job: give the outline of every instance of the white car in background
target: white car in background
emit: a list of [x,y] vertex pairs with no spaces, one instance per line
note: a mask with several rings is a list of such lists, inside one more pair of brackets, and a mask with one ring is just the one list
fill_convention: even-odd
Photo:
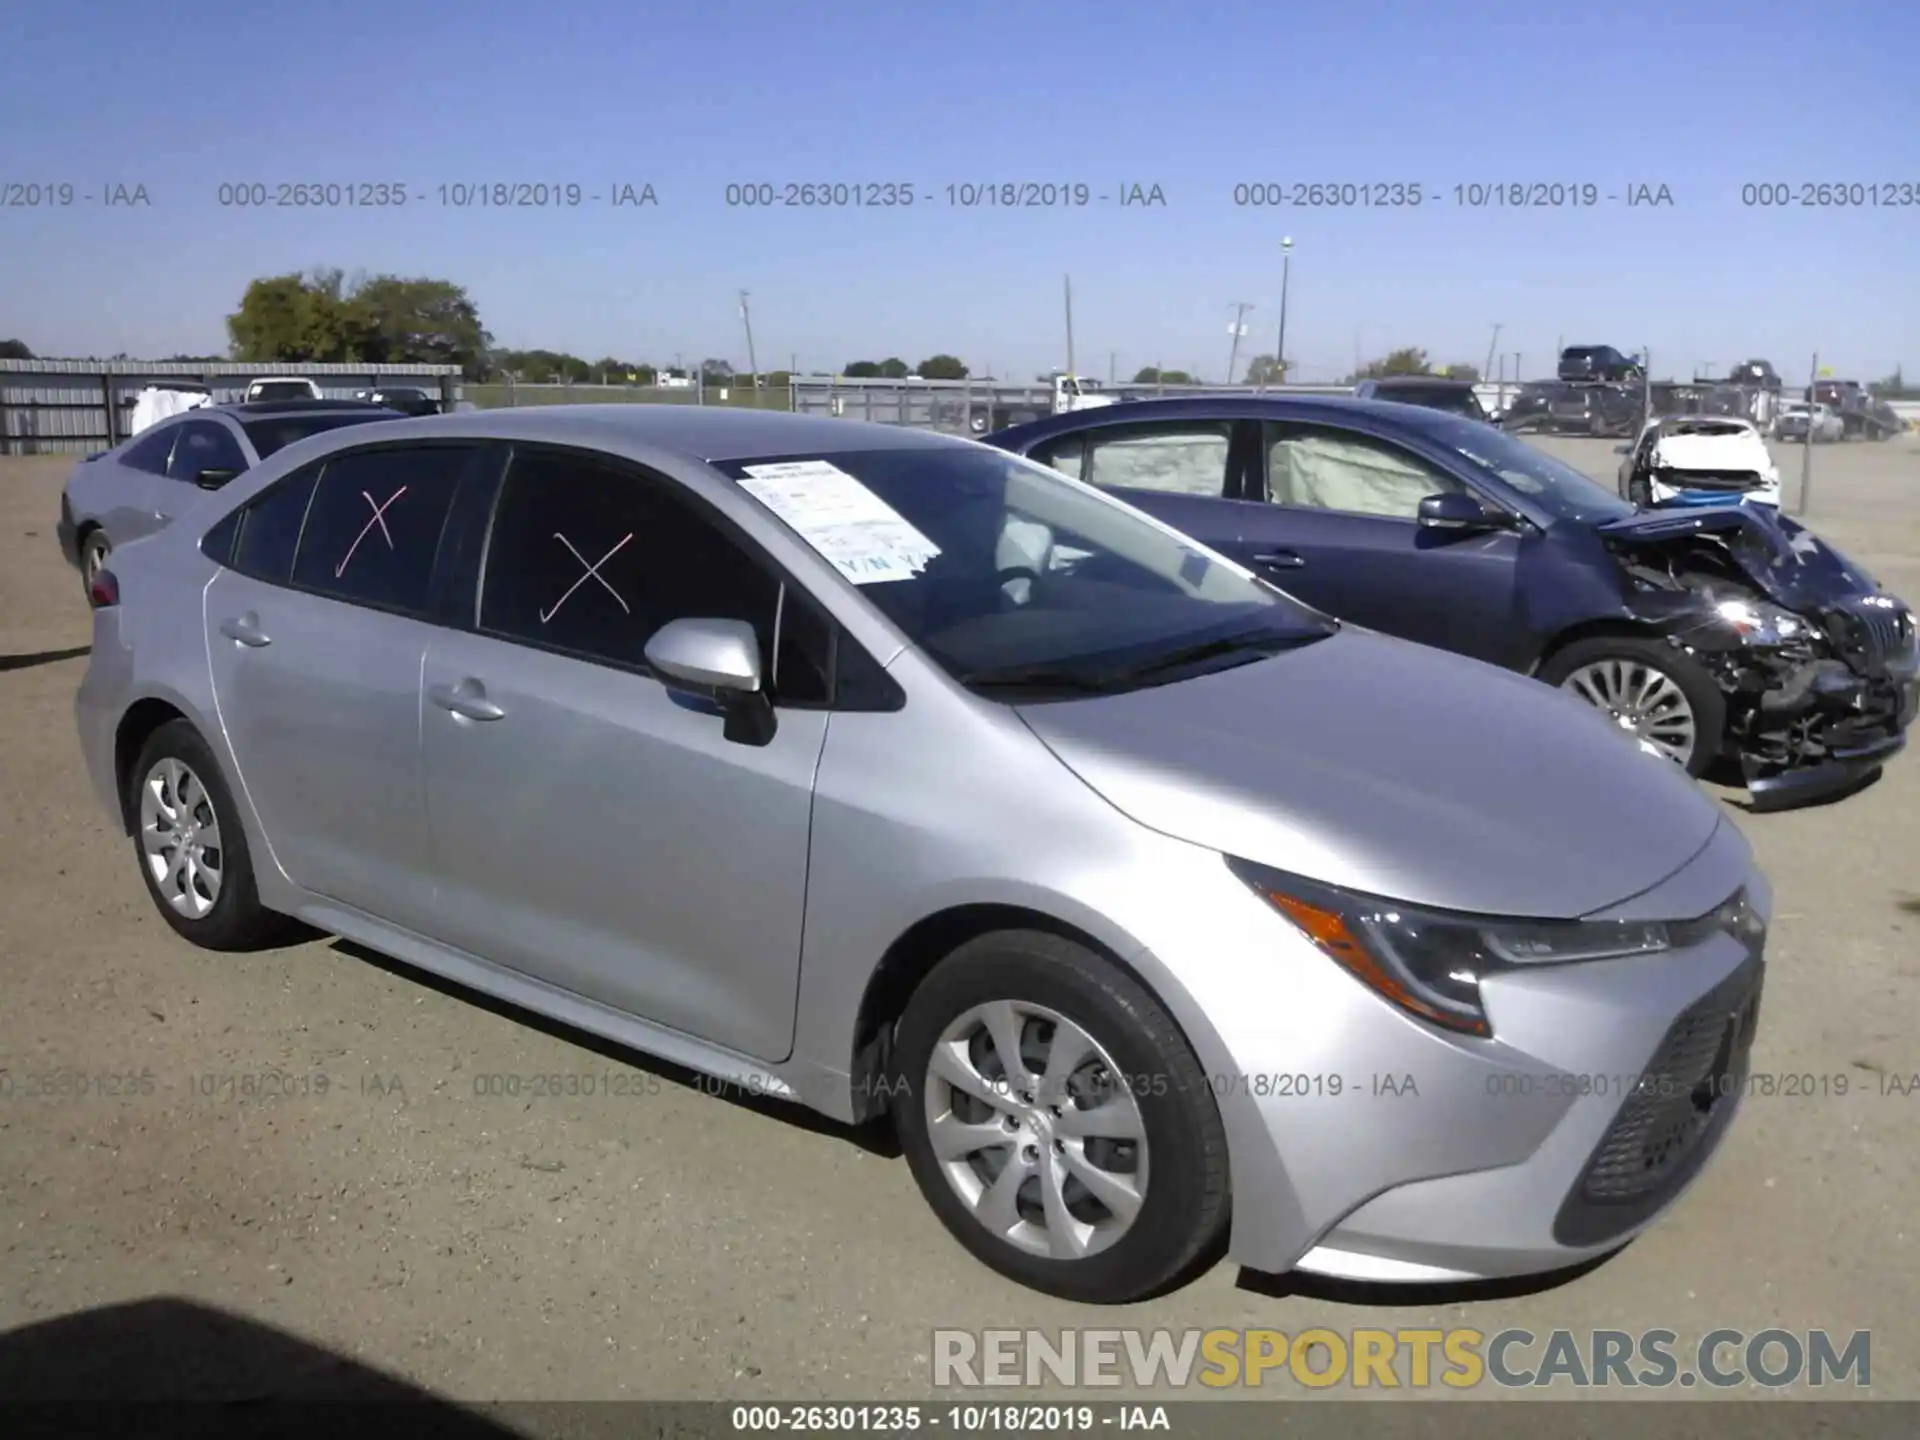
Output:
[[326,398],[319,386],[313,380],[297,377],[263,377],[248,384],[242,403],[271,402],[293,400],[322,400]]
[[1659,416],[1647,423],[1635,445],[1616,447],[1624,457],[1619,473],[1620,494],[1642,508],[1749,504],[1778,508],[1781,502],[1780,474],[1757,424],[1741,417],[1713,415]]
[[1804,442],[1811,422],[1813,442],[1818,443],[1831,443],[1843,441],[1846,437],[1846,422],[1830,407],[1824,404],[1816,404],[1811,407],[1804,403],[1791,403],[1783,406],[1775,423],[1774,438],[1785,441]]

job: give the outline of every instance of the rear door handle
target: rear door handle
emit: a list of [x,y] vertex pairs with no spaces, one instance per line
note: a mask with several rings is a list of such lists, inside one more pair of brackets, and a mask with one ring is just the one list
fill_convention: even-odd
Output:
[[503,709],[486,698],[484,687],[477,679],[469,677],[454,685],[437,684],[429,688],[429,696],[435,704],[455,715],[477,721],[491,721],[503,718],[505,713]]
[[222,634],[240,644],[253,648],[264,647],[270,643],[270,638],[260,627],[257,615],[250,611],[238,617],[224,620],[218,626]]
[[1270,568],[1299,568],[1305,565],[1305,559],[1295,552],[1288,550],[1277,550],[1253,555],[1254,564]]

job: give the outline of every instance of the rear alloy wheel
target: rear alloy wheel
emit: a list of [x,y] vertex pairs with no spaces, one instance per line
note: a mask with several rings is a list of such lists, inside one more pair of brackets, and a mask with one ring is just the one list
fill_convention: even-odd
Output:
[[294,922],[260,904],[247,841],[232,796],[208,746],[190,723],[178,718],[159,727],[148,739],[131,772],[128,810],[143,878],[164,920],[182,937],[203,948],[225,951],[258,949],[294,932]]
[[1550,657],[1538,677],[1593,705],[1623,728],[1697,778],[1719,754],[1725,726],[1725,698],[1697,662],[1662,642],[1630,637],[1600,637],[1576,642]]
[[111,552],[111,543],[104,531],[96,529],[88,533],[80,548],[79,566],[83,587],[91,598],[93,584]]
[[1212,1090],[1185,1038],[1157,1000],[1128,974],[1079,944],[1040,932],[1002,932],[968,942],[942,961],[918,987],[896,1029],[894,1115],[904,1151],[924,1196],[952,1234],[976,1257],[1008,1277],[1047,1293],[1089,1303],[1125,1303],[1160,1293],[1189,1279],[1221,1253],[1230,1212],[1225,1134]]

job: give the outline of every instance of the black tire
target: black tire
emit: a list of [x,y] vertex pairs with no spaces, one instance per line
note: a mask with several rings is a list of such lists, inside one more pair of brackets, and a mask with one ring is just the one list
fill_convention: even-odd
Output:
[[1686,698],[1695,718],[1696,738],[1692,754],[1684,767],[1689,775],[1698,778],[1719,758],[1725,741],[1726,707],[1725,697],[1706,671],[1694,659],[1663,641],[1633,636],[1600,636],[1576,641],[1551,654],[1537,672],[1537,679],[1557,687],[1580,668],[1603,660],[1618,659],[1641,664],[1670,678]]
[[[217,951],[251,951],[288,938],[299,929],[296,922],[261,905],[246,836],[237,807],[216,758],[197,730],[185,719],[177,719],[161,725],[147,740],[128,777],[126,803],[138,869],[161,917],[178,934],[200,948]],[[202,784],[206,803],[219,827],[220,888],[208,913],[196,918],[183,914],[170,903],[148,864],[140,814],[141,794],[148,776],[160,762],[170,759],[183,763]]]
[[[914,992],[896,1029],[892,1080],[894,1117],[903,1150],[925,1198],[955,1238],[979,1260],[1005,1276],[1044,1293],[1087,1303],[1119,1305],[1176,1289],[1221,1257],[1231,1214],[1227,1140],[1212,1089],[1185,1037],[1162,1005],[1130,975],[1079,944],[1043,932],[1009,931],[982,936],[961,946],[934,968]],[[1148,1180],[1142,1207],[1129,1228],[1107,1248],[1079,1260],[1038,1256],[993,1234],[977,1220],[943,1173],[929,1137],[926,1084],[932,1051],[946,1027],[975,1006],[1004,1000],[1044,1006],[1083,1028],[1118,1066],[1139,1110],[1147,1142]]]
[[80,541],[78,552],[78,566],[83,590],[91,600],[93,574],[104,564],[112,549],[111,543],[104,530],[96,528],[87,532]]

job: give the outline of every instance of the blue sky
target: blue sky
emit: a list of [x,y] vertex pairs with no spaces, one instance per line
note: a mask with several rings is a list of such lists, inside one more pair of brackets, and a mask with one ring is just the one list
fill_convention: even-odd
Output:
[[[468,288],[498,343],[673,362],[712,355],[747,363],[735,292],[749,289],[760,364],[831,368],[853,359],[950,353],[1018,379],[1066,361],[1061,276],[1073,275],[1077,367],[1098,375],[1160,363],[1224,378],[1234,301],[1252,303],[1239,363],[1275,343],[1282,235],[1293,237],[1287,348],[1305,379],[1327,379],[1397,344],[1482,364],[1498,321],[1499,351],[1539,374],[1557,341],[1651,347],[1660,374],[1763,355],[1793,379],[1816,347],[1835,373],[1873,379],[1920,352],[1920,4],[1890,0],[1811,8],[1767,0],[1615,1],[1597,6],[1347,0],[1321,6],[1130,3],[914,5],[898,0],[514,3],[328,0],[312,7],[10,0],[0,24],[0,184],[68,183],[96,199],[66,208],[0,207],[0,327],[47,355],[224,351],[224,322],[251,277],[320,265],[447,277]],[[438,186],[495,181],[655,188],[657,206],[492,210],[441,205]],[[1159,185],[1165,206],[989,210],[947,203],[945,186],[1003,180],[1087,184],[1094,196]],[[750,210],[726,205],[729,183],[910,183],[918,193],[908,209]],[[1452,187],[1508,181],[1669,189],[1672,205],[1512,209],[1457,204]],[[248,210],[219,204],[221,183],[404,184],[404,209]],[[1419,183],[1418,209],[1236,207],[1237,183]],[[1906,184],[1904,208],[1758,208],[1741,204],[1744,183]],[[147,206],[101,205],[112,185],[145,186]]]

